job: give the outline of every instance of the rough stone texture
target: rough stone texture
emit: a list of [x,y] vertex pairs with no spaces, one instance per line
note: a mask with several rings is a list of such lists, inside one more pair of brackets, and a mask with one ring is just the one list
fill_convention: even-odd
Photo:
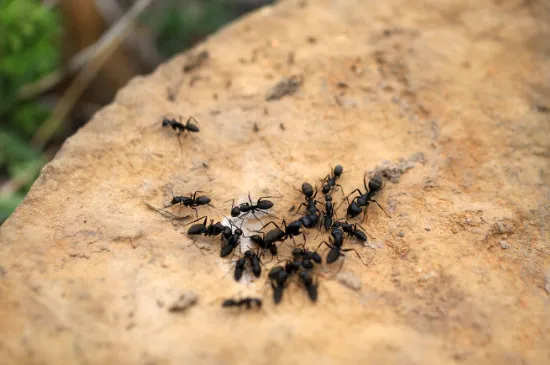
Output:
[[[209,59],[190,73],[181,72],[187,55],[176,57],[149,76],[136,78],[117,94],[116,100],[67,142],[54,160],[48,164],[21,206],[2,227],[0,251],[0,359],[2,364],[99,364],[296,363],[505,364],[545,364],[550,357],[549,246],[549,69],[548,27],[533,2],[461,0],[432,1],[328,1],[287,1],[261,10],[227,27],[192,52],[209,51]],[[215,206],[227,208],[223,201],[252,192],[254,196],[283,194],[274,213],[289,216],[288,209],[302,198],[292,187],[325,176],[331,164],[342,163],[348,172],[341,178],[345,191],[362,186],[362,175],[387,161],[398,163],[422,152],[424,157],[394,183],[388,182],[378,201],[393,215],[390,220],[372,205],[366,227],[376,239],[367,246],[354,245],[364,257],[374,257],[367,268],[349,254],[343,268],[361,280],[362,288],[356,292],[333,280],[321,281],[319,303],[311,304],[300,287],[291,284],[281,306],[273,306],[265,278],[245,284],[232,281],[229,262],[192,244],[180,223],[171,223],[146,207],[144,200],[159,207],[171,198],[170,188],[181,195],[197,189],[210,190]],[[194,116],[200,121],[201,133],[183,140],[182,152],[172,131],[159,128],[164,114]],[[222,299],[242,295],[262,295],[266,300],[263,311],[233,311],[220,308]],[[304,84],[293,94],[268,102],[265,97],[280,80],[301,74]],[[182,313],[170,313],[166,307],[188,289],[198,294],[198,303]],[[210,208],[200,211],[219,218],[222,214]]]

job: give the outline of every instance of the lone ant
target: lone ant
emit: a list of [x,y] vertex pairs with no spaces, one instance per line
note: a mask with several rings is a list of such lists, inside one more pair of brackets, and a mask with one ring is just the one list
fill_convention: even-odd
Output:
[[177,204],[180,204],[192,208],[195,212],[198,218],[198,211],[196,207],[204,205],[208,205],[214,207],[214,206],[210,204],[211,200],[208,196],[202,196],[196,197],[197,193],[204,193],[204,191],[196,191],[188,197],[184,196],[174,196],[172,192],[173,197],[170,203],[162,209],[165,209]]
[[219,222],[213,224],[213,218],[207,227],[208,216],[203,216],[194,221],[190,222],[188,225],[196,222],[204,218],[203,223],[194,224],[188,229],[187,233],[190,235],[219,236],[218,235],[222,234],[224,239],[228,239],[232,234],[232,230],[230,226],[225,226]]
[[322,188],[322,191],[323,195],[327,195],[329,192],[333,190],[335,186],[339,186],[342,190],[342,194],[344,195],[343,189],[341,185],[337,184],[337,180],[339,179],[343,172],[343,166],[341,165],[337,165],[331,172],[331,174],[327,175],[322,181],[324,184]]
[[365,208],[364,211],[363,222],[366,216],[368,205],[372,202],[376,203],[379,207],[386,215],[386,216],[390,217],[388,213],[384,209],[377,201],[373,199],[374,195],[383,188],[382,179],[380,176],[375,176],[369,180],[368,187],[366,181],[366,175],[365,173],[364,180],[365,193],[362,193],[360,189],[356,189],[351,192],[345,199],[349,202],[349,196],[355,192],[359,192],[359,195],[354,197],[352,201],[349,205],[347,209],[347,217],[352,218],[356,217],[363,211],[363,207]]
[[227,299],[222,303],[222,307],[228,308],[229,307],[240,307],[238,308],[244,307],[248,309],[252,308],[255,305],[259,310],[262,306],[262,300],[258,298],[255,298],[247,297],[239,300],[231,299]]
[[354,248],[342,249],[344,243],[343,236],[343,232],[339,227],[334,227],[331,232],[330,243],[323,241],[317,246],[319,247],[323,244],[330,248],[326,258],[327,265],[333,263],[340,257],[345,256],[342,252],[354,251],[363,264],[368,265],[362,259],[358,252]]
[[256,219],[260,220],[254,213],[258,211],[263,213],[267,215],[272,215],[266,211],[274,206],[273,202],[264,198],[277,198],[268,196],[264,197],[260,197],[255,204],[252,201],[249,192],[248,196],[249,202],[242,203],[237,206],[234,205],[234,198],[232,201],[232,208],[230,213],[232,217],[241,217],[249,213],[252,213]]
[[180,135],[185,131],[191,132],[195,133],[200,131],[199,127],[191,122],[192,121],[196,122],[198,125],[198,121],[192,116],[188,118],[186,124],[183,124],[181,116],[179,116],[179,122],[173,119],[164,118],[162,122],[162,127],[171,127],[175,131],[177,131],[177,135],[179,143],[181,149],[181,142]]

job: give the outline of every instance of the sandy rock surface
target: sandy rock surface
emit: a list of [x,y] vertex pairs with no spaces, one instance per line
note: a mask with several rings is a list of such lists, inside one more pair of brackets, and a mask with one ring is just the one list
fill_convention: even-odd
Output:
[[[247,364],[296,363],[493,364],[547,364],[550,357],[549,141],[550,137],[548,23],[537,17],[537,9],[520,1],[325,1],[285,1],[258,11],[224,29],[189,53],[174,58],[149,76],[136,78],[117,94],[116,99],[67,142],[37,180],[27,198],[0,230],[0,364]],[[293,220],[289,208],[302,202],[296,189],[305,180],[318,181],[338,162],[346,168],[341,183],[346,192],[361,187],[365,171],[382,171],[389,180],[378,199],[391,218],[372,203],[365,227],[373,237],[365,247],[349,242],[370,265],[364,266],[350,251],[338,276],[320,283],[318,303],[312,304],[299,284],[289,285],[282,304],[274,306],[266,278],[233,281],[229,260],[218,257],[219,240],[201,239],[194,244],[185,234],[184,222],[168,220],[146,207],[145,201],[159,207],[170,201],[172,192],[184,195],[196,190],[207,190],[215,206],[229,214],[228,199],[282,194],[272,213]],[[201,132],[182,139],[181,150],[174,132],[160,127],[162,116],[196,116]],[[248,295],[265,298],[262,311],[221,309],[222,299]],[[222,220],[219,210],[200,207],[198,212]],[[189,61],[203,50],[209,52],[195,68]],[[322,238],[312,231],[307,238],[313,248]],[[291,92],[273,88],[284,79]],[[173,214],[194,214],[193,210],[173,208]]]

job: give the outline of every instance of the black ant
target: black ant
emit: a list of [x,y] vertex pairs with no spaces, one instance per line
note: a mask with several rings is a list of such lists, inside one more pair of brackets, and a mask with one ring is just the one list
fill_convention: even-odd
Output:
[[292,222],[287,225],[284,219],[283,219],[282,223],[284,227],[283,231],[275,222],[271,221],[261,227],[262,229],[271,224],[277,227],[265,233],[261,231],[255,231],[263,234],[263,239],[266,245],[280,241],[282,242],[288,238],[295,239],[292,237],[302,234],[304,238],[304,242],[306,240],[304,232],[299,229],[304,225],[300,220],[296,220]]
[[315,251],[310,251],[305,248],[301,248],[297,247],[292,250],[292,254],[295,262],[305,269],[309,270],[314,268],[313,263],[322,264],[322,257]]
[[[231,254],[235,248],[239,245],[240,241],[240,237],[244,234],[241,228],[236,228],[234,232],[228,237],[225,239],[225,243],[222,247],[220,253],[220,257],[225,257]],[[230,220],[230,224],[234,224],[231,222]]]
[[232,230],[230,226],[225,226],[219,222],[213,224],[213,218],[208,226],[207,225],[208,216],[203,216],[194,221],[190,222],[189,224],[196,222],[204,218],[203,223],[198,223],[193,225],[188,229],[187,233],[190,235],[219,236],[218,235],[222,234],[225,239],[228,239],[232,234]]
[[333,223],[333,217],[335,216],[334,207],[332,200],[332,196],[328,195],[325,195],[325,211],[322,215],[322,219],[321,221],[326,231],[328,231],[331,227]]
[[232,200],[232,208],[230,213],[232,217],[240,217],[243,212],[243,216],[249,213],[252,213],[256,219],[260,220],[254,213],[257,211],[270,215],[266,210],[271,209],[275,204],[269,200],[265,200],[265,198],[276,198],[268,196],[264,197],[260,197],[255,205],[252,201],[249,192],[248,196],[250,204],[247,202],[239,204],[238,206],[234,206],[234,200]]
[[333,190],[335,186],[339,186],[342,190],[342,194],[344,195],[343,189],[340,185],[336,183],[338,179],[339,179],[343,172],[343,168],[342,165],[338,165],[330,172],[332,173],[328,175],[322,180],[324,184],[322,188],[322,192],[325,196],[326,195],[331,191]]
[[316,302],[318,297],[318,282],[313,280],[312,274],[310,271],[304,270],[299,272],[299,277],[307,290],[309,298],[312,302]]
[[231,299],[227,299],[222,303],[222,307],[246,307],[246,309],[250,309],[250,308],[255,305],[259,310],[262,306],[262,300],[258,298],[253,298],[247,297],[239,300]]
[[319,216],[320,212],[316,206],[318,202],[315,198],[317,193],[309,183],[305,182],[302,185],[300,192],[305,196],[306,201],[300,204],[296,212],[298,214],[302,206],[306,207],[306,215],[299,219],[303,226],[310,229],[315,227],[319,221]]
[[345,199],[349,201],[349,195],[354,194],[352,193],[357,192],[361,195],[354,197],[352,201],[349,205],[347,209],[347,215],[349,218],[353,218],[359,215],[363,211],[363,207],[365,208],[364,213],[363,220],[365,219],[368,207],[371,202],[375,202],[386,215],[386,216],[390,217],[381,205],[375,200],[373,198],[374,195],[383,188],[382,179],[380,176],[376,176],[370,179],[367,188],[366,177],[365,173],[364,180],[364,185],[366,193],[362,193],[360,189],[356,189],[349,194]]
[[[276,245],[275,246],[275,241],[272,241],[271,236],[266,235],[262,236],[258,235],[253,235],[249,237],[246,238],[248,238],[259,247],[265,250],[269,250],[272,256],[277,256],[278,252],[278,249]],[[268,232],[269,233],[272,231]]]
[[285,288],[285,284],[289,276],[285,269],[281,266],[275,266],[269,272],[268,276],[271,281],[271,285],[273,290],[273,295],[274,303],[277,304],[282,300],[284,288]]
[[198,211],[196,207],[204,205],[214,206],[210,204],[211,200],[208,196],[202,196],[196,197],[196,194],[204,191],[196,191],[188,197],[184,196],[173,196],[173,197],[169,205],[166,206],[162,209],[165,209],[174,205],[179,204],[192,208],[196,213],[197,218],[198,216]]
[[261,277],[261,261],[259,255],[251,250],[247,250],[244,254],[244,256],[240,258],[236,261],[234,276],[236,281],[240,280],[245,269],[247,260],[248,260],[252,269],[253,274],[257,277]]
[[299,219],[299,220],[305,228],[306,228],[310,229],[315,227],[319,221],[319,214],[315,213],[311,213],[313,214],[308,214],[300,218]]
[[198,121],[192,116],[188,118],[186,124],[183,125],[181,115],[179,118],[179,122],[173,119],[164,118],[162,122],[162,127],[171,127],[175,131],[177,131],[177,137],[181,148],[181,142],[180,135],[185,131],[191,132],[195,133],[200,131],[199,127],[191,122],[192,121],[196,122],[198,125]]
[[362,259],[358,252],[354,248],[344,249],[342,248],[344,243],[343,236],[343,231],[338,227],[333,227],[331,232],[330,243],[328,243],[325,241],[321,242],[318,247],[319,247],[323,244],[330,248],[326,258],[327,265],[333,263],[340,257],[345,255],[342,252],[354,251],[364,265],[367,265]]
[[[366,230],[360,225],[356,223],[354,224],[350,224],[346,222],[341,222],[338,221],[334,222],[333,227],[342,229],[342,231],[350,236],[355,238],[360,241],[365,242],[367,241],[367,237]],[[361,228],[361,230],[360,231],[357,227]]]
[[235,266],[234,277],[235,280],[238,281],[240,280],[245,269],[247,257],[242,257],[238,259]]

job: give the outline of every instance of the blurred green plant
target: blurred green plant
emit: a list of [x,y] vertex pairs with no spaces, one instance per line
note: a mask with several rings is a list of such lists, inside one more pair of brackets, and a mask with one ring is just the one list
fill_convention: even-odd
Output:
[[235,17],[234,13],[228,0],[204,0],[200,2],[200,5],[194,6],[192,2],[189,5],[183,6],[181,1],[171,0],[166,7],[158,21],[155,21],[153,26],[158,32],[157,46],[161,54],[165,57],[170,57],[183,50],[188,48],[216,30],[231,20]]
[[48,114],[48,110],[35,100],[23,101],[17,98],[18,92],[23,85],[30,83],[51,72],[59,65],[61,55],[59,47],[59,40],[61,33],[61,26],[57,12],[44,6],[40,0],[0,0],[0,143],[0,186],[7,181],[19,180],[31,170],[33,179],[25,179],[25,183],[16,192],[0,194],[0,222],[5,220],[22,199],[45,161],[41,156],[41,152],[30,148],[28,141]]

